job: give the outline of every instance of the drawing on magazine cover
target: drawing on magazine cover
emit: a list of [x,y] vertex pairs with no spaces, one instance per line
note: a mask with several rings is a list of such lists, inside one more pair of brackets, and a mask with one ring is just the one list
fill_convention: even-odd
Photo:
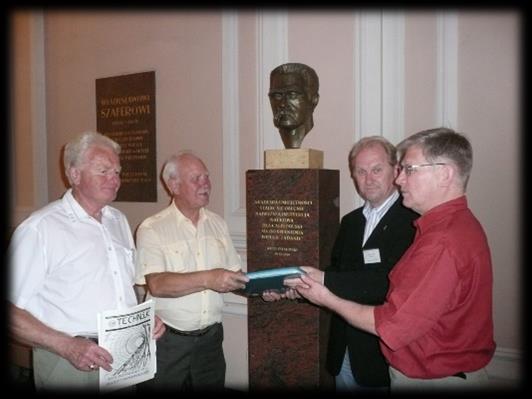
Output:
[[99,316],[99,345],[108,350],[113,357],[112,371],[108,372],[100,368],[100,389],[108,391],[117,389],[136,384],[154,377],[156,368],[155,340],[151,337],[154,324],[154,302],[150,300],[134,307],[117,311],[102,312]]

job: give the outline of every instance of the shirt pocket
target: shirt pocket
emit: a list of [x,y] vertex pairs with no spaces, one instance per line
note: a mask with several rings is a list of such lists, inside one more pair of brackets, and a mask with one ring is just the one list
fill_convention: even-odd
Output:
[[209,269],[220,268],[227,268],[227,259],[226,248],[223,242],[217,238],[211,237],[207,237],[204,241],[204,253],[205,267]]
[[197,265],[195,256],[195,252],[191,246],[186,242],[177,242],[165,246],[163,250],[166,264],[166,270],[173,272],[182,272],[197,271]]

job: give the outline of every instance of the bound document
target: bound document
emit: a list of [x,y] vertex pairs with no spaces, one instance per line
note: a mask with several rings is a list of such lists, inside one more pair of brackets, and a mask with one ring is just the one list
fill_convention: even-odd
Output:
[[297,277],[305,273],[300,267],[295,266],[276,268],[263,269],[259,271],[251,272],[246,274],[250,279],[245,288],[236,292],[239,293],[250,296],[257,296],[268,290],[273,290],[282,293],[288,288],[284,285],[284,281],[286,278]]

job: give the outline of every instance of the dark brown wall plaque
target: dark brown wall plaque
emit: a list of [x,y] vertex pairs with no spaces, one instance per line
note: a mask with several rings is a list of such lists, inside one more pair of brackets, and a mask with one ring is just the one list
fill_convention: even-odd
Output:
[[[251,170],[246,172],[247,252],[247,271],[255,271],[267,268],[297,265],[308,265],[322,269],[329,264],[331,251],[339,225],[339,172],[335,170],[313,169],[279,169],[275,170]],[[268,303],[257,297],[248,298],[249,390],[294,389],[328,389],[332,387],[332,378],[325,370],[325,354],[328,335],[328,312],[307,302],[283,301]]]
[[121,178],[121,185],[116,201],[157,202],[157,185],[155,103],[155,71],[141,73],[96,79],[97,130],[111,138],[121,145],[122,150],[120,157],[122,169]]

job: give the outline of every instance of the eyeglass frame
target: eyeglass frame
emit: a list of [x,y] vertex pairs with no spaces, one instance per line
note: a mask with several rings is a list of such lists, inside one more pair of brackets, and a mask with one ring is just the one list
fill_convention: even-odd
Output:
[[406,176],[411,176],[418,169],[422,167],[433,166],[437,166],[446,165],[449,163],[438,162],[434,162],[436,163],[415,164],[409,165],[399,165],[399,173],[404,172]]

